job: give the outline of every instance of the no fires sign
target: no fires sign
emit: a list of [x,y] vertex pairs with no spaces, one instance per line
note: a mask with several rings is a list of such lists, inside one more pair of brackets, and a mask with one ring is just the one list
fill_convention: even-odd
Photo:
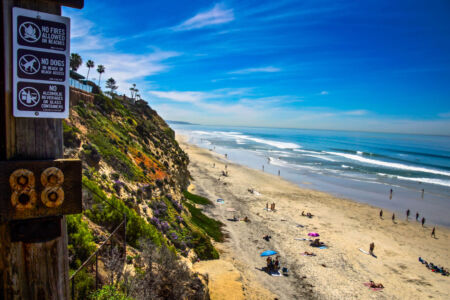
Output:
[[14,7],[13,12],[13,113],[15,117],[42,118],[67,118],[69,114],[69,66],[70,44],[70,18]]

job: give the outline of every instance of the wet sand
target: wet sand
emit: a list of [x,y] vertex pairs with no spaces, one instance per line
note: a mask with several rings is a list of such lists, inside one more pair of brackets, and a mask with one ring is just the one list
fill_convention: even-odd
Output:
[[[211,285],[213,299],[228,299],[223,293],[230,289],[225,288],[214,290],[216,286],[228,286],[219,278],[231,278],[240,284],[244,298],[251,299],[340,299],[446,299],[450,293],[450,278],[432,272],[418,261],[419,256],[430,262],[449,268],[450,254],[450,229],[437,227],[437,238],[431,238],[431,226],[422,227],[413,217],[406,221],[405,215],[397,216],[398,220],[394,224],[391,219],[392,212],[384,210],[384,219],[379,218],[379,208],[336,197],[326,193],[302,188],[279,177],[232,163],[219,154],[186,143],[178,136],[180,144],[190,157],[190,171],[193,178],[193,192],[205,196],[214,201],[218,198],[224,199],[225,203],[203,208],[205,213],[225,223],[224,231],[230,236],[225,243],[218,245],[222,259],[198,265],[202,273],[210,273],[216,280],[215,285]],[[277,251],[281,257],[282,266],[287,267],[290,275],[286,277],[273,277],[260,270],[265,266],[265,259],[260,257],[261,252],[269,249]],[[308,238],[308,232],[319,232],[321,241],[329,245],[328,249],[311,248],[307,241],[295,240],[295,238]],[[362,284],[370,280],[381,283],[386,287],[380,291],[373,291]],[[362,252],[358,248],[368,251],[371,241],[375,243],[375,258]],[[250,223],[228,221],[233,215],[250,218]],[[264,210],[266,203],[276,202],[276,212]],[[219,276],[226,266],[233,272],[233,276]],[[310,212],[315,216],[311,219],[301,216],[301,211]],[[302,256],[303,251],[315,252],[315,257]],[[267,234],[273,237],[268,243],[261,238]],[[227,165],[228,177],[220,176]],[[248,192],[251,187],[260,194]],[[236,209],[237,213],[229,212],[230,207]]]

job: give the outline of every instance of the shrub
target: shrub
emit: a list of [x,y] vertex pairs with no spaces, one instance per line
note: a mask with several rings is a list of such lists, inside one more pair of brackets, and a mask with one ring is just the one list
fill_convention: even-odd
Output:
[[221,222],[208,217],[202,213],[202,210],[195,207],[191,204],[185,201],[185,204],[192,216],[192,223],[193,223],[207,233],[211,237],[216,241],[221,242],[224,240],[224,236],[220,228],[224,225]]
[[111,285],[106,285],[101,288],[103,289],[98,290],[91,295],[91,299],[94,300],[132,300],[132,298],[128,297],[117,289],[115,286]]
[[126,206],[124,202],[113,196],[108,198],[95,182],[83,176],[83,185],[92,193],[93,199],[97,204],[94,204],[91,209],[85,212],[86,216],[94,222],[106,227],[111,230],[118,226],[123,219],[123,215],[126,214],[127,218],[127,242],[134,247],[139,247],[138,240],[143,238],[152,240],[154,244],[161,245],[164,240],[161,234],[153,225],[148,223],[132,209]]
[[96,248],[93,236],[89,230],[87,222],[83,221],[81,213],[77,215],[68,215],[67,218],[68,245],[68,250],[71,257],[70,267],[74,269],[78,268],[95,250]]
[[187,191],[183,191],[183,196],[184,194],[185,198],[197,204],[204,205],[209,205],[213,203],[208,199],[204,197],[193,194]]

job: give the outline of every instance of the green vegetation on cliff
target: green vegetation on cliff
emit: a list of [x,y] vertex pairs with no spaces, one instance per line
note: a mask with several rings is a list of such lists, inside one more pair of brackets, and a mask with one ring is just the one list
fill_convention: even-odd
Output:
[[[223,235],[220,229],[221,223],[207,217],[195,204],[212,204],[208,199],[185,192],[189,181],[189,173],[187,169],[189,159],[176,142],[173,130],[145,102],[118,96],[109,97],[101,94],[96,94],[91,101],[85,99],[76,101],[72,107],[70,119],[63,121],[65,157],[80,158],[83,162],[83,215],[68,216],[70,264],[72,270],[77,269],[96,249],[101,242],[123,221],[125,215],[127,220],[126,243],[133,248],[133,255],[129,255],[128,262],[136,266],[143,242],[168,249],[173,253],[193,259],[214,259],[220,257],[210,240],[223,241]],[[75,282],[78,298],[88,297],[93,286],[92,275],[85,271],[77,275]],[[111,291],[107,288],[91,296],[100,300]],[[118,234],[111,242],[123,246],[122,236]],[[108,269],[108,261],[104,260],[102,268]],[[102,282],[109,282],[103,277]]]

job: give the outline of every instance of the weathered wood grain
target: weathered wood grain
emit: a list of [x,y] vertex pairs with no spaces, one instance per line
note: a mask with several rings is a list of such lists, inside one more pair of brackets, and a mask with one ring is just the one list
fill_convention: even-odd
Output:
[[[65,217],[60,223],[62,236],[48,242],[40,243],[11,242],[8,222],[0,222],[0,299],[56,299],[68,299],[69,295],[68,268],[67,235]],[[0,89],[1,123],[2,136],[1,158],[11,160],[21,159],[25,160],[48,159],[62,158],[63,154],[62,124],[61,120],[13,118],[12,113],[12,79],[11,24],[12,7],[15,6],[60,15],[61,9],[58,3],[40,0],[2,0],[1,7],[2,25],[1,23],[2,37],[2,70],[3,74]]]

